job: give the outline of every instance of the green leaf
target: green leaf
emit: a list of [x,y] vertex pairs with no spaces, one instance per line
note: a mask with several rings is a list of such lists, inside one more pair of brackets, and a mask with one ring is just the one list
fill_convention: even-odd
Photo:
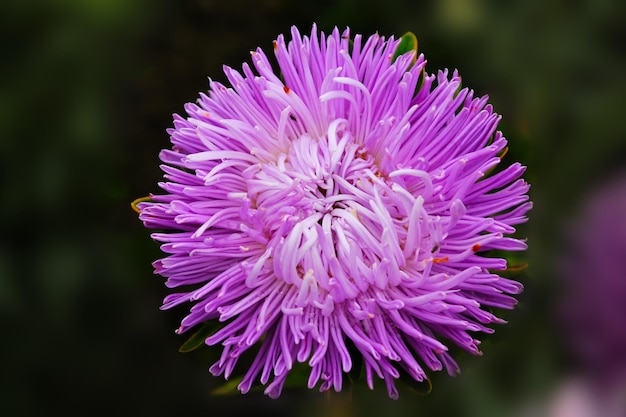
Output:
[[415,35],[411,32],[407,32],[400,38],[400,42],[392,58],[392,62],[395,62],[398,57],[408,52],[412,51],[416,52],[413,59],[413,62],[415,62],[417,58],[418,45],[418,41]]
[[225,384],[221,385],[210,392],[211,395],[229,395],[237,393],[237,387],[241,382],[243,380],[243,376],[237,377],[227,381]]
[[399,381],[403,383],[407,387],[416,394],[421,396],[425,396],[431,393],[432,389],[432,385],[431,380],[427,377],[422,381],[417,381],[412,378],[407,372],[400,368],[399,370],[400,376]]
[[311,367],[306,363],[295,362],[285,381],[284,388],[306,388],[308,381],[311,369]]
[[216,328],[215,324],[209,322],[205,324],[180,346],[179,352],[183,353],[187,353],[192,351],[204,345],[206,338],[210,336],[214,332]]

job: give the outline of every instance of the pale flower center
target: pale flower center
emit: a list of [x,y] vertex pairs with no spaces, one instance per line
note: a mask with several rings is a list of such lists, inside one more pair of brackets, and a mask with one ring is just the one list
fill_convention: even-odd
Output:
[[397,207],[391,183],[381,177],[375,160],[354,138],[342,119],[332,123],[326,136],[317,139],[305,134],[291,141],[289,149],[277,155],[275,161],[256,164],[243,173],[247,179],[248,193],[253,215],[260,223],[268,240],[264,261],[267,268],[272,268],[276,278],[298,287],[297,306],[312,304],[319,306],[347,299],[353,299],[373,286],[380,288],[398,284],[407,258],[402,251],[408,230],[413,227],[406,222],[406,209]]

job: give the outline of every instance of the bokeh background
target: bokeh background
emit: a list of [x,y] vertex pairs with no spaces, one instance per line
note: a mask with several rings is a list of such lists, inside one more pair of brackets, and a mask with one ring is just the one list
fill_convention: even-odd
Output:
[[[527,416],[553,415],[568,404],[568,387],[610,393],[624,375],[624,290],[626,247],[626,208],[620,174],[626,167],[626,3],[616,0],[438,0],[291,1],[287,0],[89,0],[27,1],[7,0],[0,2],[0,327],[0,414],[5,415],[169,415],[262,415]],[[425,395],[402,387],[399,401],[387,400],[384,388],[372,392],[358,385],[351,392],[329,396],[290,388],[276,402],[259,394],[223,396],[210,395],[222,381],[208,374],[209,359],[202,351],[183,355],[176,350],[185,339],[172,333],[184,311],[158,311],[166,291],[150,264],[160,253],[128,204],[131,200],[159,189],[158,150],[170,146],[165,131],[171,124],[171,116],[207,89],[207,77],[223,80],[222,63],[239,68],[257,45],[269,50],[273,39],[294,24],[306,32],[314,21],[323,29],[349,26],[353,33],[393,35],[414,31],[429,62],[427,69],[458,68],[466,85],[489,98],[503,118],[500,127],[511,141],[507,161],[519,160],[528,166],[527,177],[535,204],[530,223],[520,228],[520,236],[528,236],[530,249],[524,256],[531,266],[517,276],[526,287],[517,310],[502,315],[511,322],[483,340],[484,357],[459,356],[463,373],[455,378],[434,374],[432,393]],[[607,184],[617,184],[613,198]]]

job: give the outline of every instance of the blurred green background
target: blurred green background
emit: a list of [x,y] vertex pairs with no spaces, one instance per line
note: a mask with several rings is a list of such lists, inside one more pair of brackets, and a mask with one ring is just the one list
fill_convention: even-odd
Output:
[[[559,256],[561,227],[591,191],[626,164],[626,9],[620,0],[566,1],[438,0],[253,1],[235,0],[92,0],[26,1],[6,0],[0,3],[0,176],[2,227],[0,254],[0,324],[4,330],[0,347],[0,413],[4,415],[92,414],[133,415],[342,415],[519,416],[547,401],[563,379],[578,368],[555,318],[562,282],[556,279],[554,260]],[[423,396],[402,388],[398,402],[387,399],[383,386],[372,393],[358,386],[349,394],[328,396],[288,389],[277,402],[259,395],[216,397],[208,394],[222,381],[208,374],[209,363],[203,353],[179,354],[176,349],[185,339],[173,333],[184,310],[161,312],[158,308],[166,291],[150,264],[160,253],[128,204],[134,199],[159,190],[158,150],[169,147],[170,116],[207,89],[207,77],[223,80],[222,63],[238,68],[258,45],[270,51],[272,39],[297,24],[306,33],[314,21],[323,29],[349,26],[353,33],[393,35],[414,31],[429,62],[427,69],[458,68],[465,84],[481,95],[487,94],[503,120],[500,126],[511,143],[506,162],[520,160],[529,167],[526,177],[532,184],[532,221],[521,228],[520,235],[529,237],[528,269],[517,277],[526,287],[517,310],[502,314],[511,322],[483,340],[484,357],[459,356],[463,374],[455,378],[433,374],[433,393]]]

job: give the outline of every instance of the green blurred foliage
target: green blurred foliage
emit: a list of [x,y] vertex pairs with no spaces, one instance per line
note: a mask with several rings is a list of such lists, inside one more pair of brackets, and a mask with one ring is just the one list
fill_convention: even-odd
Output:
[[[526,402],[545,396],[571,367],[551,317],[559,295],[552,272],[561,221],[606,176],[625,165],[626,125],[621,118],[626,106],[626,9],[619,0],[556,1],[436,0],[425,1],[387,0],[297,2],[286,0],[243,1],[106,0],[24,1],[9,0],[0,3],[0,126],[0,181],[3,225],[0,246],[0,322],[5,330],[0,349],[0,410],[3,415],[75,414],[162,415],[189,413],[224,415],[302,415],[447,415],[492,416],[517,415]],[[527,165],[535,203],[531,222],[519,231],[529,238],[531,267],[517,277],[527,286],[517,310],[503,314],[511,322],[484,340],[481,359],[460,354],[462,376],[433,375],[433,392],[426,397],[403,388],[399,402],[387,400],[382,386],[373,393],[359,386],[349,393],[326,395],[290,389],[276,402],[259,395],[215,397],[208,394],[222,382],[207,373],[211,358],[205,353],[178,354],[182,338],[172,333],[184,311],[158,311],[165,290],[149,265],[160,253],[128,205],[135,198],[157,191],[159,150],[169,146],[166,131],[172,115],[207,88],[207,76],[223,81],[222,64],[239,67],[257,45],[269,50],[272,40],[295,24],[305,33],[314,21],[325,31],[349,25],[353,33],[392,35],[414,32],[429,62],[427,69],[458,68],[465,83],[481,95],[488,93],[495,108],[503,117],[501,127],[511,142],[506,161],[520,160]]]

